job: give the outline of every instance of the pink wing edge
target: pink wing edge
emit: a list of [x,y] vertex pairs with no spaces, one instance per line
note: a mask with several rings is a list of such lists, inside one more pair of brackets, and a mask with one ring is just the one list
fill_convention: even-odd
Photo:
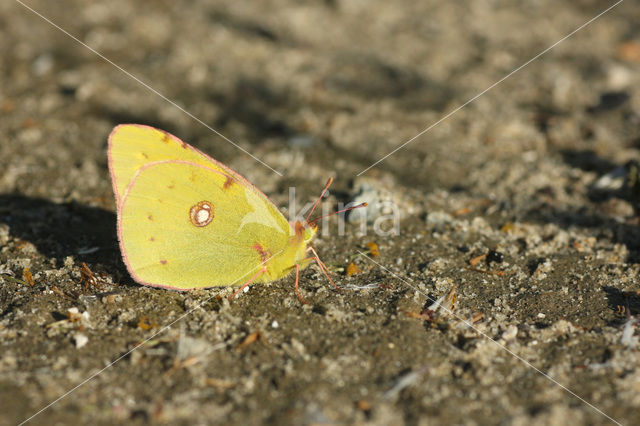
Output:
[[123,260],[128,271],[132,278],[139,284],[147,286],[172,290],[185,291],[189,291],[197,289],[204,289],[225,286],[196,287],[184,288],[180,287],[176,287],[148,282],[141,279],[135,272],[129,260],[129,257],[124,245],[124,241],[122,235],[122,216],[121,212],[125,205],[129,191],[133,186],[138,177],[141,172],[153,166],[169,163],[180,164],[187,164],[207,170],[225,177],[228,176],[218,171],[199,164],[188,161],[170,160],[164,160],[146,164],[136,171],[122,197],[122,202],[118,204],[117,225],[117,232],[118,240]]

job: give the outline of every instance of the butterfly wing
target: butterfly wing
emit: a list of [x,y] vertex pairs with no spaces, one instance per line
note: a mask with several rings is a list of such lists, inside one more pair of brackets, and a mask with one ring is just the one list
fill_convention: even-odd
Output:
[[112,183],[117,205],[119,205],[123,194],[136,172],[146,165],[157,161],[176,160],[185,161],[205,166],[229,176],[232,180],[227,181],[227,185],[238,183],[253,191],[256,195],[278,210],[264,194],[238,173],[234,171],[171,134],[167,132],[148,126],[136,124],[123,124],[115,127],[109,137],[109,147],[108,151],[109,167],[112,178]]
[[242,283],[256,272],[268,256],[276,256],[289,245],[292,230],[286,219],[264,195],[239,175],[174,137],[156,129],[134,125],[116,127],[110,138],[109,162],[118,206],[118,234],[123,258],[132,277],[141,284],[178,289],[189,289]]

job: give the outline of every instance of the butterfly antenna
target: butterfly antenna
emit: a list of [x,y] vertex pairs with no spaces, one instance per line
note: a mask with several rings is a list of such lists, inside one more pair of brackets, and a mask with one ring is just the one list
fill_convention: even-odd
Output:
[[358,205],[349,207],[329,214],[327,215],[318,217],[310,221],[307,220],[308,223],[313,223],[321,219],[337,214],[352,210],[354,209],[368,206],[368,203],[365,202]]
[[309,217],[310,217],[317,206],[322,199],[328,189],[332,183],[334,178],[330,177],[327,182],[322,192],[312,207],[309,213],[306,218],[307,223],[311,223],[309,221]]

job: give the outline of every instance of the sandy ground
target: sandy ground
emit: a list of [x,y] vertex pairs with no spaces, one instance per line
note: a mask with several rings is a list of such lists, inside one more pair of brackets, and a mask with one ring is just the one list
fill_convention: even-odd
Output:
[[[384,1],[360,0],[223,2],[219,1],[27,1],[28,5],[123,69],[118,69],[15,1],[0,3],[0,424],[17,424],[62,397],[30,421],[34,424],[379,424],[635,424],[640,410],[640,360],[634,318],[640,311],[638,219],[640,140],[640,6],[627,0],[361,176],[357,174],[613,4],[605,1]],[[304,306],[293,291],[293,277],[254,287],[229,304],[232,288],[178,292],[140,286],[132,280],[122,262],[115,232],[115,207],[106,160],[107,136],[115,124],[146,123],[175,134],[243,174],[285,209],[293,186],[301,203],[314,200],[328,176],[336,177],[328,206],[366,197],[397,202],[401,219],[398,235],[379,235],[370,224],[365,235],[351,222],[341,236],[335,216],[314,244],[345,290],[336,292],[313,266],[302,273],[301,292],[311,303]],[[180,110],[178,105],[284,175],[280,177]],[[425,310],[455,286],[457,299],[451,313]],[[376,242],[381,253],[371,260],[357,254]],[[351,261],[362,271],[349,277],[343,272]]]

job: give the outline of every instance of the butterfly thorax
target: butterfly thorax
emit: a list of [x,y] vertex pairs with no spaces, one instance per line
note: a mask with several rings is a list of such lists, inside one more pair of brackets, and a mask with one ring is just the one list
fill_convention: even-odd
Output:
[[295,264],[299,265],[300,269],[306,268],[310,262],[309,256],[307,254],[307,247],[316,234],[318,228],[313,223],[309,224],[297,221],[291,224],[292,235],[285,247],[281,249],[279,253],[275,253],[265,262],[266,272],[260,279],[260,281],[269,282],[283,277],[295,270]]

